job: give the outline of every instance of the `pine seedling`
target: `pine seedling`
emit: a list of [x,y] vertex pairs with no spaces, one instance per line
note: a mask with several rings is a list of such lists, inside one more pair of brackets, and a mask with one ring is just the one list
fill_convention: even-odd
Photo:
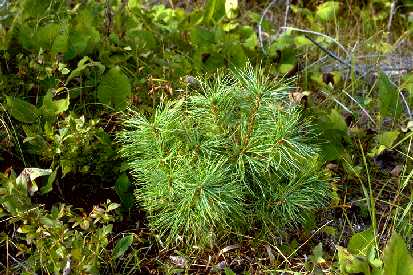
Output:
[[287,96],[290,89],[286,83],[278,82],[266,78],[264,72],[247,67],[224,75],[218,74],[213,79],[199,80],[199,90],[188,96],[159,107],[151,119],[132,111],[124,121],[125,129],[117,136],[122,145],[121,154],[128,162],[137,184],[136,197],[147,212],[150,226],[169,244],[182,240],[185,244],[204,246],[212,243],[227,232],[238,232],[252,225],[270,230],[283,229],[289,224],[300,224],[315,209],[324,205],[328,198],[327,184],[319,175],[317,164],[318,148],[316,144],[317,136],[308,120],[304,118],[299,107],[289,103]]

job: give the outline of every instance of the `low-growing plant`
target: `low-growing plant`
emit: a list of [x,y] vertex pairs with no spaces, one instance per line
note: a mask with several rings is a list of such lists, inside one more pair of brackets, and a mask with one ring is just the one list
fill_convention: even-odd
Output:
[[8,271],[18,272],[20,274],[33,274],[40,271],[50,273],[60,273],[67,274],[71,272],[78,274],[84,273],[91,274],[100,274],[99,269],[105,249],[109,242],[108,237],[112,230],[112,224],[118,217],[115,211],[121,205],[108,201],[101,206],[95,206],[89,214],[81,213],[70,206],[62,204],[54,205],[49,212],[41,205],[32,204],[30,195],[35,185],[35,179],[41,176],[49,175],[51,170],[32,168],[27,168],[17,177],[12,170],[10,175],[0,174],[0,211],[1,223],[5,225],[4,229],[13,228],[11,232],[4,231],[0,238],[0,249],[4,246],[13,248],[5,250],[8,254],[3,256],[14,260]]
[[189,96],[170,102],[158,109],[153,117],[148,119],[144,115],[131,111],[124,121],[125,129],[117,136],[122,145],[121,154],[128,162],[137,184],[136,197],[148,213],[150,226],[169,244],[182,240],[185,244],[208,245],[229,232],[241,232],[252,226],[270,232],[278,232],[286,228],[288,224],[301,224],[314,209],[324,206],[329,197],[329,188],[318,168],[318,147],[315,140],[317,134],[312,127],[310,120],[304,117],[299,106],[289,103],[287,95],[291,88],[286,84],[266,77],[263,70],[248,68],[241,70],[235,70],[225,76],[219,73],[213,80],[199,80],[200,89]]

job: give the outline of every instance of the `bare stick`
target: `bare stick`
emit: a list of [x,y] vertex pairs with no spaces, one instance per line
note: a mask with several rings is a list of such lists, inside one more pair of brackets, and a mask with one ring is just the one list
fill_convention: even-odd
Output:
[[299,32],[312,34],[320,36],[325,38],[333,42],[337,45],[338,45],[340,49],[342,49],[345,53],[347,58],[349,55],[349,54],[345,47],[336,40],[333,38],[325,34],[318,32],[309,30],[301,29],[293,27],[282,27],[283,29],[295,31]]
[[309,36],[308,35],[304,35],[304,36],[323,51],[328,55],[340,63],[350,68],[352,67],[351,64],[350,64],[344,60],[338,57],[336,54],[322,46],[322,45]]
[[413,118],[412,115],[411,111],[407,102],[404,95],[403,95],[402,91],[399,91],[400,97],[401,97],[404,104],[405,104],[406,110],[410,119],[412,119]]
[[264,48],[262,36],[262,23],[266,14],[268,11],[278,0],[272,0],[264,10],[261,16],[260,20],[258,24],[258,34],[260,46],[263,52],[266,53]]
[[396,2],[398,1],[394,0],[393,0],[390,6],[390,10],[388,23],[387,26],[387,32],[389,33],[388,35],[388,39],[390,39],[390,34],[393,18],[396,12]]
[[375,121],[373,119],[369,114],[367,110],[355,99],[349,94],[346,91],[342,91],[354,102],[355,102],[366,115],[370,120],[373,124],[374,125],[376,125]]
[[353,112],[349,109],[342,103],[333,96],[321,90],[321,94],[322,93],[328,97],[332,97],[331,98],[334,102],[340,106],[346,111],[347,111],[347,112],[352,114]]
[[286,4],[284,5],[286,5],[284,18],[284,22],[283,27],[287,27],[287,23],[288,17],[290,6],[290,0],[286,0]]

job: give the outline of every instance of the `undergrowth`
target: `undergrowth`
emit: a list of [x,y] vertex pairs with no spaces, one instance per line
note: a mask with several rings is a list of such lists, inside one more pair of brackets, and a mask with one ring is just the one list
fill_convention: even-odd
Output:
[[[0,0],[0,274],[57,273],[127,274],[146,273],[224,273],[377,274],[410,274],[413,224],[412,169],[413,114],[412,39],[412,0],[316,1],[241,1],[227,0],[181,1],[108,0],[104,1]],[[262,70],[242,69],[248,63]]]

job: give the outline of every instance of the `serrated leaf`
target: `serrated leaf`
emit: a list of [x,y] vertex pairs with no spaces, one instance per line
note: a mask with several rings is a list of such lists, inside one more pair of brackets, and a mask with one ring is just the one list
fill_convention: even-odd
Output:
[[128,98],[131,93],[131,86],[127,77],[121,72],[119,67],[114,67],[105,74],[97,89],[97,94],[98,98],[101,103],[106,104],[113,107],[117,110],[122,110],[126,108],[128,104]]
[[18,98],[10,97],[12,96],[8,96],[7,95],[6,100],[7,109],[12,117],[21,122],[27,123],[31,123],[35,122],[38,116],[37,115],[37,108],[32,104]]
[[403,239],[397,232],[394,232],[383,253],[384,270],[384,274],[401,275],[409,274],[413,274],[413,259],[409,252]]
[[133,235],[131,234],[129,234],[118,241],[115,246],[112,252],[113,257],[116,259],[124,255],[124,254],[133,242]]

